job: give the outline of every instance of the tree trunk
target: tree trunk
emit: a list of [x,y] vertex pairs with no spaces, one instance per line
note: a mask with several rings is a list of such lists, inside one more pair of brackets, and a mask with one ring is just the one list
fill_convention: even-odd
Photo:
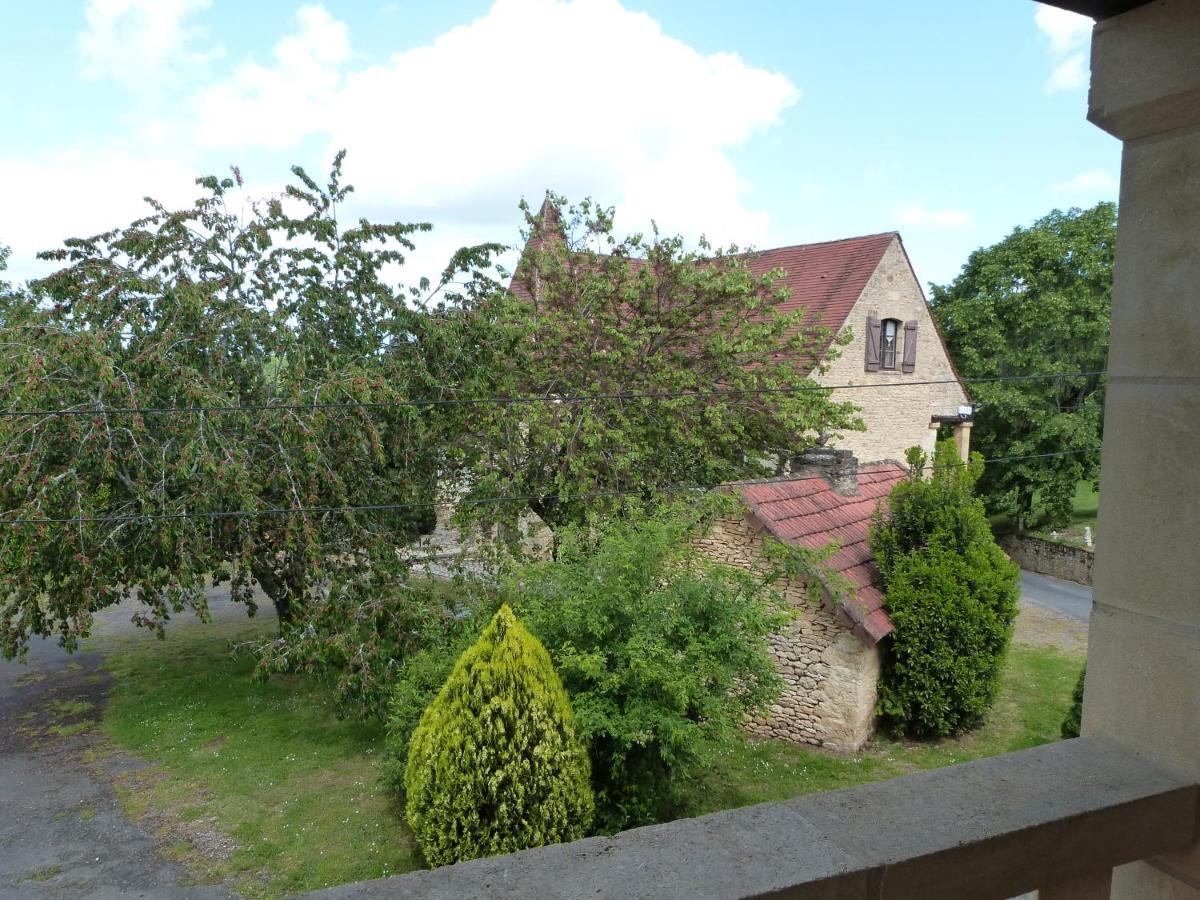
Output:
[[272,602],[276,610],[281,634],[294,621],[303,601],[303,579],[294,569],[294,564],[291,558],[287,556],[278,567],[267,564],[252,566],[252,574]]

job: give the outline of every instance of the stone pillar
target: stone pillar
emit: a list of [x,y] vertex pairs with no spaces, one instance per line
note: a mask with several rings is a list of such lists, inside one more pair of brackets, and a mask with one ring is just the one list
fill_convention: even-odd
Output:
[[[929,427],[928,437],[923,447],[931,462],[936,451],[940,430],[941,423],[937,421],[931,421]],[[926,474],[932,474],[927,472]]]
[[[1200,781],[1200,552],[1200,472],[1193,453],[1200,439],[1200,4],[1192,0],[1160,0],[1098,23],[1093,34],[1089,120],[1124,141],[1101,484],[1104,543],[1096,555],[1083,733],[1112,740]],[[1113,897],[1200,897],[1200,849],[1117,868],[1113,875]]]
[[960,458],[965,463],[969,461],[970,447],[970,438],[973,422],[969,420],[964,420],[955,425],[953,431],[954,438]]

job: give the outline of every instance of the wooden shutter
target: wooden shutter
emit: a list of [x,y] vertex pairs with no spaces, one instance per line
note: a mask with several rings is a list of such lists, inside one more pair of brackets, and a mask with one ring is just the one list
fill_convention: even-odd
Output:
[[911,373],[915,370],[917,346],[917,329],[918,323],[915,319],[905,323],[902,371],[906,373]]
[[880,320],[874,315],[868,315],[866,330],[866,358],[865,369],[869,372],[879,371],[880,367]]

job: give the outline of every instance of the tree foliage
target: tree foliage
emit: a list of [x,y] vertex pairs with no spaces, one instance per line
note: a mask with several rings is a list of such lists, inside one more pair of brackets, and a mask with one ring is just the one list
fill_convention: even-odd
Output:
[[977,454],[968,466],[959,460],[953,440],[938,443],[932,465],[917,447],[908,453],[913,476],[894,487],[885,510],[877,510],[870,534],[870,546],[879,569],[888,610],[895,628],[885,648],[878,707],[885,725],[915,737],[941,737],[959,733],[979,724],[994,701],[1017,610],[1019,572],[995,543],[981,501],[974,496],[973,487],[983,467]]
[[[306,606],[303,617],[273,639],[257,642],[254,649],[260,659],[254,675],[263,680],[273,674],[300,672],[325,678],[333,688],[339,714],[362,719],[385,720],[397,680],[408,682],[423,673],[419,705],[409,709],[406,737],[449,673],[452,664],[465,648],[464,637],[475,637],[477,616],[495,608],[489,593],[482,603],[471,599],[469,587],[404,570],[402,564],[345,571]],[[400,766],[392,783],[402,784],[404,754],[399,754]],[[438,660],[436,668],[430,669],[429,660]]]
[[1061,734],[1064,739],[1074,738],[1080,736],[1086,676],[1086,664],[1081,671],[1072,694],[1072,703],[1061,725]]
[[589,832],[593,811],[587,755],[576,734],[569,700],[544,647],[519,623],[507,605],[501,607],[477,641],[464,653],[413,733],[405,776],[408,820],[428,862],[434,866],[580,838]]
[[12,308],[16,307],[18,317],[22,315],[22,307],[29,302],[28,294],[21,288],[12,286],[12,283],[6,280],[4,273],[8,268],[8,260],[12,255],[12,248],[0,243],[0,328],[4,328],[4,323],[13,316]]
[[[170,615],[189,606],[204,615],[207,582],[230,582],[234,599],[254,606],[253,584],[260,584],[287,624],[339,582],[341,592],[378,588],[364,576],[403,568],[395,547],[430,526],[441,443],[434,408],[404,404],[440,394],[442,344],[414,295],[389,277],[427,225],[339,223],[338,212],[352,188],[342,184],[340,153],[324,187],[298,168],[284,195],[260,203],[240,200],[241,177],[200,179],[205,194],[190,208],[173,211],[151,200],[148,217],[93,237],[67,240],[63,249],[42,255],[64,267],[35,285],[32,299],[5,303],[0,370],[5,412],[70,409],[74,415],[21,414],[0,419],[0,504],[9,519],[71,519],[71,524],[6,525],[0,533],[0,618],[6,655],[19,654],[30,634],[58,634],[68,647],[87,631],[93,612],[134,594],[142,604],[139,622],[161,629]],[[217,411],[170,411],[179,408],[227,407]],[[353,511],[360,505],[404,508]]]
[[[547,397],[548,402],[490,405],[465,410],[474,428],[461,456],[468,501],[460,508],[468,518],[513,520],[530,509],[554,529],[618,506],[624,493],[652,495],[665,485],[719,483],[733,478],[770,475],[779,456],[795,453],[817,436],[859,426],[852,405],[837,402],[804,373],[831,342],[830,330],[804,323],[804,310],[784,315],[776,306],[786,294],[777,271],[755,276],[743,255],[701,242],[698,251],[688,250],[680,237],[614,235],[612,211],[587,202],[571,207],[552,195],[536,216],[524,205],[529,237],[512,289],[492,292],[471,308],[486,335],[475,342],[478,374],[492,395]],[[472,497],[519,497],[502,508],[471,504]]]
[[[972,442],[986,457],[1023,456],[1096,448],[1100,445],[1105,378],[1096,374],[1034,380],[983,382],[972,379],[1047,373],[1101,372],[1106,368],[1116,227],[1116,207],[1110,202],[1085,210],[1054,211],[1028,228],[1018,228],[1000,243],[974,252],[952,284],[932,287],[932,306],[957,369],[970,385],[977,407]],[[1084,453],[1021,461],[987,469],[978,485],[989,509],[1023,521],[1045,514],[1053,525],[1067,524],[1077,481],[1098,476],[1099,454]]]
[[659,820],[674,813],[681,778],[693,763],[704,740],[733,730],[747,714],[775,698],[781,686],[766,638],[787,620],[762,576],[714,563],[697,549],[692,540],[711,523],[715,499],[706,504],[677,503],[657,512],[630,507],[626,516],[591,527],[567,526],[562,530],[557,559],[523,565],[504,580],[504,591],[533,632],[545,643],[571,696],[579,733],[590,749],[599,827],[607,832]]

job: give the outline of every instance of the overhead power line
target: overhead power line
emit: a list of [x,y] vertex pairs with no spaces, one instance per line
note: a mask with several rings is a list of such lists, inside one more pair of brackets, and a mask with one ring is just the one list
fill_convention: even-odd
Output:
[[307,411],[345,409],[376,409],[471,405],[505,405],[551,403],[578,403],[598,401],[629,401],[640,400],[701,399],[730,396],[781,395],[834,391],[946,385],[1012,382],[1102,376],[1107,374],[1106,370],[996,376],[973,378],[824,385],[815,384],[789,387],[716,389],[709,391],[621,392],[587,394],[475,397],[453,397],[371,402],[346,401],[299,404],[240,404],[200,406],[118,407],[89,406],[54,409],[0,410],[0,418],[32,417],[185,414],[220,414],[240,412]]
[[[426,509],[432,504],[426,503],[373,504],[363,505],[265,508],[254,510],[240,510],[131,514],[53,518],[34,517],[9,519],[0,518],[0,525],[105,524],[159,520],[208,519],[230,519],[277,515],[318,515],[332,513],[375,512]],[[456,503],[467,505],[489,505],[502,503],[557,500],[575,501],[607,497],[642,495],[646,488],[634,489],[589,492],[578,496],[546,495],[509,495],[475,498],[460,498]],[[1044,453],[999,457],[984,461],[985,466],[1098,452],[1100,447]],[[762,482],[751,480],[724,482],[713,484],[682,484],[662,486],[653,489],[662,492],[684,492],[713,490],[719,488],[746,486]],[[933,464],[922,467],[922,471],[931,471],[940,468],[952,468],[955,464],[939,466]]]

